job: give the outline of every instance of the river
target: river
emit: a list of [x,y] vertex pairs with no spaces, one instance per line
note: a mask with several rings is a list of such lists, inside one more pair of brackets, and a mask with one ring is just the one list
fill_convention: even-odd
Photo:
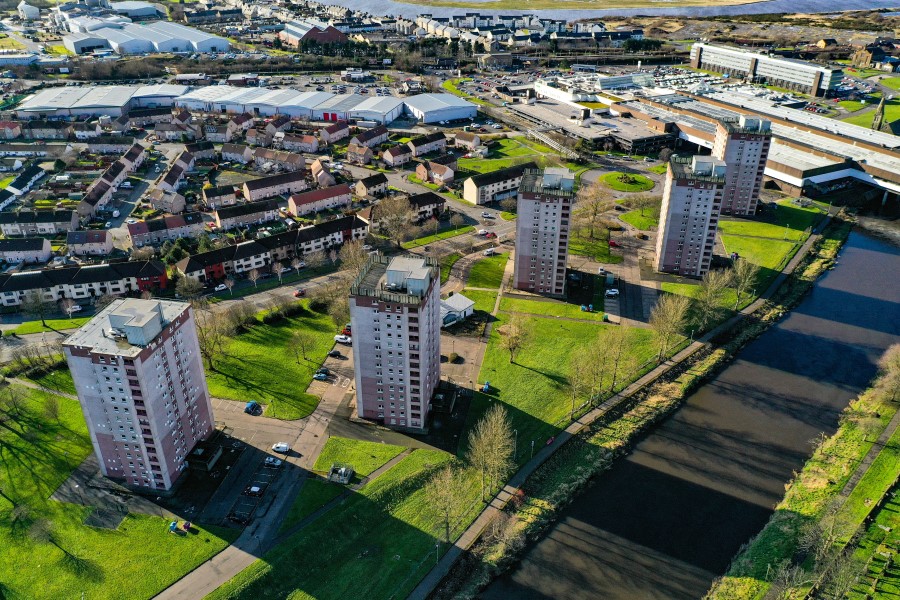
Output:
[[888,345],[900,341],[900,249],[879,239],[854,230],[843,249],[836,267],[818,280],[810,294],[789,315],[745,347],[725,370],[690,396],[681,409],[645,437],[632,452],[578,497],[511,573],[493,582],[480,597],[487,599],[591,598],[623,600],[701,598],[715,577],[723,573],[739,547],[762,528],[784,493],[784,485],[812,452],[811,442],[819,432],[834,432],[840,411],[874,377],[878,357]]
[[[414,19],[421,14],[426,13],[436,17],[444,17],[476,11],[480,13],[493,15],[532,14],[545,18],[572,20],[616,16],[634,16],[641,15],[690,17],[772,13],[815,13],[900,7],[900,0],[766,0],[740,5],[729,5],[672,7],[667,0],[659,0],[658,4],[650,7],[628,9],[624,8],[605,9],[601,8],[536,10],[525,8],[519,10],[505,8],[501,9],[493,8],[491,0],[468,0],[474,3],[478,2],[477,8],[457,8],[424,4],[420,5],[411,0],[407,2],[392,0],[332,0],[330,4],[339,5],[376,15],[391,15]],[[595,6],[602,7],[604,3],[597,1]]]

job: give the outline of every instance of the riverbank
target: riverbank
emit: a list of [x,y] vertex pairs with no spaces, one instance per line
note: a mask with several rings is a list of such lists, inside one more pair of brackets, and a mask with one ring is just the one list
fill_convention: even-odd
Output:
[[737,351],[768,328],[800,301],[819,275],[831,266],[851,227],[848,222],[836,221],[827,227],[822,237],[770,300],[748,318],[737,321],[735,327],[715,338],[712,344],[672,370],[652,387],[629,399],[573,439],[534,473],[522,487],[523,495],[504,516],[500,525],[489,529],[491,535],[483,539],[453,570],[435,597],[443,598],[458,594],[468,598],[515,562],[525,549],[526,541],[537,539],[559,514],[595,476],[609,468],[616,458],[628,453],[650,428],[672,414],[696,387],[719,371]]

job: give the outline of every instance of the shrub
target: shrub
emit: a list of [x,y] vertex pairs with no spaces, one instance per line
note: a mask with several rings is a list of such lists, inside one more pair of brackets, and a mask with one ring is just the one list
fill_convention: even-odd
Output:
[[449,362],[454,364],[458,362],[460,358],[458,354],[454,352],[449,355]]

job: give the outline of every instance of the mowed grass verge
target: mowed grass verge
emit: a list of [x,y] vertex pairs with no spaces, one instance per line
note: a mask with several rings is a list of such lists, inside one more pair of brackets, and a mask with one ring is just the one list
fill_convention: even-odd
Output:
[[602,182],[613,190],[625,192],[642,192],[651,190],[655,186],[655,182],[646,176],[638,174],[618,172],[608,172],[600,178]]
[[[220,551],[236,537],[237,531],[194,525],[194,533],[184,536],[168,534],[168,519],[129,514],[116,530],[97,529],[82,524],[92,509],[53,501],[48,498],[92,450],[79,402],[14,385],[13,389],[25,399],[20,411],[9,418],[0,432],[0,490],[0,582],[9,593],[8,597],[40,599],[76,598],[82,596],[106,600],[142,600],[153,596],[195,567]],[[29,522],[47,522],[56,543],[33,541],[26,533]],[[59,406],[59,418],[47,417],[46,406],[54,397]],[[24,522],[14,522],[13,505],[28,515]],[[76,558],[67,559],[61,548]]]
[[500,254],[479,259],[471,266],[467,283],[467,287],[476,288],[499,289],[502,283],[503,274],[509,257],[508,254]]
[[[247,331],[236,336],[227,342],[223,356],[214,361],[214,370],[207,369],[207,380],[211,396],[241,401],[257,401],[268,405],[265,412],[266,416],[286,420],[295,420],[309,415],[317,406],[319,398],[305,392],[313,375],[324,360],[327,353],[334,345],[335,326],[329,316],[307,309],[303,313],[270,325],[263,324],[261,319]],[[301,356],[299,362],[289,343],[294,331],[304,331],[312,334],[313,348],[307,352],[308,361]]]
[[398,446],[373,442],[356,440],[339,437],[330,437],[315,463],[314,470],[321,473],[327,473],[333,463],[341,463],[351,465],[356,473],[363,476],[367,476],[402,452],[405,448]]
[[452,228],[446,229],[437,233],[421,237],[402,244],[402,248],[407,249],[415,248],[439,241],[470,233],[474,231],[474,227],[470,225],[457,228]]
[[648,210],[644,211],[638,210],[634,210],[618,216],[623,221],[642,231],[648,231],[658,226],[660,217],[659,208],[654,211]]
[[[440,535],[440,524],[426,497],[424,486],[433,473],[452,457],[441,451],[419,449],[412,452],[389,470],[280,545],[207,597],[211,600],[236,599],[315,598],[319,600],[341,600],[362,595],[371,600],[405,597],[434,564],[436,535]],[[457,534],[469,523],[481,506],[478,482],[470,475],[459,503],[467,512],[452,533]]]
[[[508,351],[500,345],[501,329],[511,316],[501,312],[493,327],[478,380],[478,390],[488,380],[491,390],[489,395],[477,392],[467,417],[466,430],[470,430],[492,403],[501,402],[507,409],[518,434],[519,461],[527,460],[531,442],[538,448],[565,426],[572,406],[572,398],[569,386],[573,357],[587,352],[598,337],[603,338],[616,326],[568,321],[536,316],[525,317],[525,327],[529,334],[529,342],[517,353],[514,364],[510,362]],[[641,365],[655,356],[652,331],[645,329],[631,328],[626,330],[626,353],[634,357],[634,362]],[[632,375],[623,371],[618,376],[619,383],[624,384]]]
[[61,330],[66,330],[77,329],[89,321],[93,317],[76,317],[71,319],[45,319],[46,325],[45,327],[40,320],[23,322],[12,332],[18,335],[23,335]]

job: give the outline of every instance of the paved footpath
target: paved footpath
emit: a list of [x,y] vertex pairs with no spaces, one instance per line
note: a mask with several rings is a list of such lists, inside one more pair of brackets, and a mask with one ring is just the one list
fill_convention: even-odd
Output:
[[[463,533],[437,564],[408,596],[408,600],[425,600],[437,587],[450,571],[461,555],[472,547],[485,530],[504,509],[508,502],[534,471],[567,442],[612,408],[642,389],[707,345],[713,338],[762,306],[794,270],[820,235],[812,235],[762,296],[728,320],[689,345],[670,359],[664,362],[614,396],[572,423],[549,444],[540,449],[529,462],[522,466],[504,487],[498,492],[479,516]],[[826,218],[816,230],[820,231],[831,218]],[[495,309],[499,306],[499,298]]]

